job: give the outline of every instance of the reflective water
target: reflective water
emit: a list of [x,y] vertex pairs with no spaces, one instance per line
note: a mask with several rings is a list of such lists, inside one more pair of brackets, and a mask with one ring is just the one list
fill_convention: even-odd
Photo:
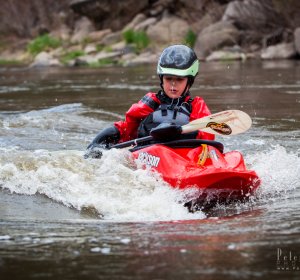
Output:
[[200,279],[204,277],[208,279],[299,279],[300,271],[300,146],[300,63],[293,61],[274,62],[220,63],[203,63],[192,93],[203,97],[213,113],[229,109],[238,109],[247,112],[253,119],[253,127],[244,134],[216,139],[225,144],[225,151],[238,150],[242,152],[249,168],[256,170],[262,180],[262,185],[249,203],[218,207],[209,213],[190,214],[183,206],[184,194],[171,188],[155,176],[144,170],[135,170],[130,164],[126,150],[114,150],[106,152],[101,160],[83,159],[84,149],[98,131],[122,117],[125,111],[148,91],[160,89],[154,66],[129,68],[77,69],[48,69],[0,68],[0,274],[2,279]]

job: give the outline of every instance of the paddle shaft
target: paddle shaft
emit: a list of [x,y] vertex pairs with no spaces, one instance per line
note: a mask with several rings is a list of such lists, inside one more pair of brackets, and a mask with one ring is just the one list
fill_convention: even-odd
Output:
[[150,141],[154,139],[152,136],[148,136],[140,138],[139,138],[132,140],[121,143],[116,144],[110,147],[113,148],[118,148],[118,149],[127,147],[148,141]]
[[[201,118],[195,120],[185,125],[181,126],[180,133],[183,134],[195,131],[200,130],[216,135],[226,136],[228,135],[232,135],[244,132],[251,127],[252,121],[249,115],[242,111],[236,110],[229,110],[217,113]],[[145,136],[147,137],[139,138],[111,146],[111,148],[123,148],[127,147],[148,141],[150,141],[157,138],[151,136]]]

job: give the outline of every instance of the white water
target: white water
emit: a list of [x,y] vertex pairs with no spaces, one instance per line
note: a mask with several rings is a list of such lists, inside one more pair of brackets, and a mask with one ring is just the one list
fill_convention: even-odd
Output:
[[[136,169],[130,166],[129,152],[122,150],[113,150],[105,152],[101,160],[95,159],[83,159],[83,151],[49,151],[45,150],[27,151],[2,149],[0,159],[0,183],[1,187],[17,194],[30,195],[42,194],[66,206],[80,210],[87,207],[96,209],[102,215],[105,220],[126,221],[151,221],[197,219],[205,218],[204,213],[190,214],[182,205],[187,193],[171,188],[156,175],[146,170]],[[300,189],[300,161],[299,154],[289,152],[282,146],[277,145],[266,151],[246,155],[245,159],[251,169],[255,170],[262,179],[262,183],[256,195],[260,203],[277,200],[293,196],[294,191]]]
[[204,218],[202,213],[195,215],[189,214],[179,201],[183,199],[182,193],[169,187],[156,176],[151,175],[148,171],[139,169],[135,170],[129,167],[126,158],[129,153],[119,150],[107,151],[101,160],[90,159],[84,160],[82,152],[74,151],[51,152],[43,150],[32,151],[16,151],[2,154],[0,160],[0,183],[2,187],[13,193],[29,195],[42,194],[54,200],[75,208],[79,210],[85,207],[93,207],[108,220],[129,221],[170,220],[179,219]]
[[[95,120],[84,115],[86,108],[79,103],[75,103],[30,112],[5,115],[0,124],[2,137],[0,160],[0,187],[12,193],[27,195],[43,195],[66,206],[80,210],[87,208],[96,210],[101,218],[106,220],[123,221],[150,221],[200,219],[205,218],[205,214],[201,212],[194,214],[189,213],[183,205],[187,197],[193,194],[171,188],[156,175],[146,170],[136,169],[131,166],[130,153],[124,150],[113,150],[105,152],[101,160],[83,158],[83,149],[94,136],[98,130],[110,124],[106,121],[100,120]],[[252,128],[249,132],[242,135],[229,137],[217,140],[224,142],[226,152],[239,148],[244,156],[249,169],[254,169],[261,178],[262,183],[256,194],[257,203],[265,203],[291,197],[300,190],[300,164],[299,151],[293,148],[288,150],[281,144],[268,145],[270,133],[263,129]],[[272,132],[273,138],[284,138],[284,132]],[[100,114],[105,115],[110,113],[102,110],[96,110]],[[75,147],[72,151],[67,147]],[[293,137],[288,140],[293,143]]]

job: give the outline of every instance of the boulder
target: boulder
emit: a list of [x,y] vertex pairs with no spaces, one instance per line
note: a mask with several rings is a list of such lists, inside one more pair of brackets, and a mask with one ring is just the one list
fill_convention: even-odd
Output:
[[263,0],[265,1],[257,0],[248,0],[240,1],[236,0],[229,3],[223,15],[222,20],[231,21],[237,26],[241,29],[249,29],[254,30],[261,29],[260,31],[266,29],[270,30],[274,27],[283,26],[284,22],[282,17],[276,10],[273,5],[273,0]]
[[194,49],[200,59],[203,59],[213,51],[221,48],[225,46],[233,46],[238,44],[240,34],[237,28],[231,23],[227,21],[220,21],[207,27],[198,35]]
[[99,41],[100,44],[105,45],[109,45],[117,43],[122,40],[122,35],[121,31],[117,32],[113,32],[108,34],[102,38],[103,39]]
[[56,29],[50,32],[50,36],[64,40],[65,40],[65,41],[70,39],[71,33],[71,29],[65,24],[60,25],[57,29]]
[[221,20],[227,5],[223,5],[222,1],[200,0],[202,1],[196,0],[178,0],[178,2],[182,4],[181,8],[173,10],[177,16],[179,16],[188,22],[190,26],[191,30],[198,34],[205,28],[208,26]]
[[156,24],[150,25],[146,32],[150,39],[150,41],[156,43],[154,44],[163,45],[169,45],[181,43],[184,41],[184,37],[185,37],[189,29],[189,26],[186,21],[183,20],[178,17],[169,15],[166,15],[159,21]]
[[79,43],[81,42],[89,36],[89,33],[95,30],[93,25],[91,21],[87,18],[85,17],[83,17],[77,21],[76,22],[75,27],[71,41],[73,43]]
[[123,31],[129,30],[130,29],[134,29],[134,27],[142,22],[148,18],[144,15],[145,14],[140,13],[138,14],[126,25],[125,26],[122,30]]
[[59,62],[59,60],[55,58],[49,53],[45,52],[41,52],[35,57],[34,62],[29,66],[32,67],[42,67],[55,66],[59,66],[63,65]]
[[125,66],[133,66],[138,65],[147,64],[151,63],[156,64],[158,60],[158,55],[149,52],[145,52],[137,56],[131,55],[123,56],[122,58],[124,67]]
[[92,54],[97,53],[97,46],[94,44],[89,44],[85,46],[83,51],[84,51],[85,54]]
[[117,58],[121,56],[123,54],[120,52],[105,52],[103,51],[96,54],[91,54],[78,57],[75,60],[75,66],[94,64],[95,64],[102,60],[110,60],[113,62],[117,60]]
[[111,29],[102,29],[104,30],[94,31],[89,33],[88,35],[88,39],[93,42],[97,42],[101,41],[104,37],[111,33],[112,33]]
[[135,27],[134,25],[134,30],[137,31],[145,31],[150,26],[155,25],[155,24],[157,21],[158,20],[154,17],[150,17],[136,25]]
[[235,60],[242,60],[242,61],[246,60],[247,56],[242,52],[234,52],[222,50],[218,51],[215,51],[210,54],[206,59],[206,61],[214,61]]
[[114,51],[120,51],[125,52],[126,46],[126,45],[125,41],[121,41],[119,42],[114,44],[110,46],[111,50]]
[[297,53],[295,48],[294,43],[282,43],[277,45],[271,46],[261,51],[261,58],[264,59],[289,59],[295,57]]
[[[290,28],[290,24],[285,15],[282,11],[286,10],[285,6],[291,6],[286,4],[279,3],[283,1],[266,0],[262,1],[258,0],[245,0],[243,1],[233,1],[228,4],[223,16],[222,19],[233,22],[243,33],[240,44],[246,46],[250,43],[263,45],[263,47],[274,45],[284,42],[289,42],[291,39]],[[292,6],[288,9],[292,10]]]
[[95,25],[98,30],[109,28],[113,31],[117,31],[120,30],[127,24],[139,13],[146,9],[148,5],[149,0],[138,0],[140,1],[132,0],[121,1],[101,0],[73,0],[70,5],[71,9],[78,14],[88,17]]

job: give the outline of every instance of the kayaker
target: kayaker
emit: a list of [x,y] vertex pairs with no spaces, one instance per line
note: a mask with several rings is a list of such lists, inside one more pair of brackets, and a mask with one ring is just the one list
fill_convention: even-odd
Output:
[[[95,138],[88,147],[88,149],[102,145],[114,144],[127,141],[141,137],[148,136],[151,129],[163,123],[182,125],[189,123],[191,121],[211,114],[206,104],[202,98],[198,96],[192,98],[189,91],[193,84],[199,68],[199,62],[195,53],[192,49],[184,45],[172,45],[163,50],[158,62],[157,71],[160,81],[161,90],[156,93],[150,92],[145,95],[139,102],[132,105],[125,115],[125,120],[121,121],[115,122],[113,126],[103,129]],[[213,140],[215,135],[199,131],[198,132],[183,136],[186,138]]]

